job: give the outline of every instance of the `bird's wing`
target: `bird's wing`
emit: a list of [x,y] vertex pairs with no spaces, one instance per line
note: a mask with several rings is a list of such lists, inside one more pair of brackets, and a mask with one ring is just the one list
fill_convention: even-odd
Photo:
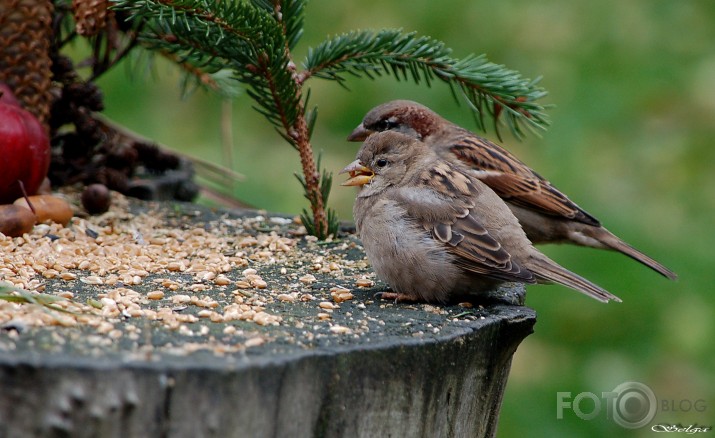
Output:
[[464,270],[504,281],[515,281],[533,283],[535,279],[530,271],[518,264],[512,257],[479,221],[469,200],[471,196],[478,190],[469,177],[456,170],[445,162],[440,163],[423,171],[420,178],[424,183],[416,186],[404,187],[395,190],[392,196],[406,210],[408,215],[424,227],[434,239],[445,245],[449,251],[456,256],[456,264]]
[[456,140],[450,143],[449,149],[457,158],[476,171],[475,176],[487,185],[502,198],[514,204],[545,214],[574,220],[596,226],[600,226],[600,222],[573,202],[564,194],[510,153],[496,144],[488,140],[477,136],[465,130]]
[[449,251],[458,256],[456,264],[465,270],[507,281],[516,281],[534,283],[535,279],[530,271],[517,263],[498,241],[491,236],[488,231],[479,221],[471,210],[463,217],[459,218],[452,224],[440,223],[435,225],[432,230],[433,237],[448,245]]

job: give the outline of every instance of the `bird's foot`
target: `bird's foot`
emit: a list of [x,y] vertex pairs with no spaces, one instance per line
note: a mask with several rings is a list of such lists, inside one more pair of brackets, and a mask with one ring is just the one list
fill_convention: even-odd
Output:
[[410,303],[418,302],[414,297],[409,295],[395,292],[379,292],[373,295],[377,299],[390,301],[394,301],[396,303],[400,302],[405,303],[405,302]]

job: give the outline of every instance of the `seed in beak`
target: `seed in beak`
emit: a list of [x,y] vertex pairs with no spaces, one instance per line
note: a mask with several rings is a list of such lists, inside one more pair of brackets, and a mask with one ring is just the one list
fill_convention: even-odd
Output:
[[344,186],[361,186],[369,183],[374,176],[374,172],[369,168],[363,165],[359,160],[355,160],[343,169],[339,174],[349,173],[350,178],[341,184]]

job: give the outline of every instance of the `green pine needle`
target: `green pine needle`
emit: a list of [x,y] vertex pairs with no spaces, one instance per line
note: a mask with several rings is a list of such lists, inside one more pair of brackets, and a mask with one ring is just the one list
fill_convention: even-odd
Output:
[[263,0],[250,0],[255,6],[261,8],[271,14],[277,22],[281,23],[284,28],[284,32],[287,40],[289,49],[293,49],[302,35],[303,31],[304,11],[307,0],[281,0],[277,1]]
[[532,130],[545,130],[549,123],[544,111],[545,107],[536,101],[546,96],[546,91],[537,86],[538,80],[523,79],[519,73],[488,61],[485,55],[470,55],[461,59],[451,58],[451,51],[444,43],[425,36],[418,36],[415,32],[405,33],[395,29],[377,31],[356,31],[336,36],[310,49],[304,63],[304,79],[314,76],[343,83],[347,75],[364,76],[372,79],[384,75],[392,75],[398,80],[411,80],[418,84],[423,82],[429,87],[435,79],[447,83],[454,96],[464,98],[474,113],[479,128],[485,130],[484,114],[488,114],[496,121],[503,116],[507,125],[515,136],[522,138],[524,125]]

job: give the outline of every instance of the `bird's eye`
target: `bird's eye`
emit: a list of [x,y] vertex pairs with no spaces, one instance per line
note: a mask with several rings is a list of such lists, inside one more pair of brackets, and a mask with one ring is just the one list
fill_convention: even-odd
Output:
[[378,122],[377,130],[380,131],[386,131],[391,130],[397,127],[398,126],[397,122],[391,119],[383,119]]
[[381,158],[376,161],[376,165],[381,168],[386,166],[388,164],[388,160],[383,158]]

